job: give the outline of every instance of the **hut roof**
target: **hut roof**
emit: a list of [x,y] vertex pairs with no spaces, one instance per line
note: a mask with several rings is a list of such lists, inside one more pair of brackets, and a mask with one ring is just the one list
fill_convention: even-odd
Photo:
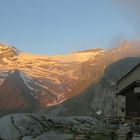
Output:
[[134,82],[130,84],[126,87],[120,91],[118,91],[120,92],[115,95],[125,95],[126,91],[130,89],[131,88],[135,87],[139,87],[140,85],[140,80],[138,80],[134,81]]

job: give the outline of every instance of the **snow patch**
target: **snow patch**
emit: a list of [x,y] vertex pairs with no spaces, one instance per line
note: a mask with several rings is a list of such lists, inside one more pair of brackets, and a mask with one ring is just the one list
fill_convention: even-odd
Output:
[[102,113],[102,111],[100,110],[96,112],[97,115],[101,115]]
[[[33,91],[35,89],[33,88],[32,87],[28,85],[27,81],[28,81],[22,72],[20,72],[20,75],[23,80],[25,84],[29,89]],[[32,96],[32,93],[31,94]]]

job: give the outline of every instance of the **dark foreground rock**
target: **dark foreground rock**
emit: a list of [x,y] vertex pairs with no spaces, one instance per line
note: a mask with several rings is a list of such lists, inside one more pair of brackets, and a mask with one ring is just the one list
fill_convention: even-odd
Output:
[[0,138],[3,140],[71,140],[69,139],[75,140],[79,140],[83,138],[83,140],[90,140],[90,137],[95,133],[100,130],[105,128],[103,124],[99,121],[91,117],[86,116],[76,117],[51,117],[41,116],[37,116],[30,114],[14,114],[16,115],[11,115],[4,117],[0,119]]

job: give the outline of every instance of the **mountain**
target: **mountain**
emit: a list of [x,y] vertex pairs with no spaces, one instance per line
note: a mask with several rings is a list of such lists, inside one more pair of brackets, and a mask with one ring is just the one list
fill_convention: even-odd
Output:
[[3,63],[8,63],[9,61],[13,61],[15,56],[19,55],[18,54],[18,50],[17,52],[16,48],[7,46],[8,45],[0,44],[0,62]]
[[[99,48],[95,49],[88,50],[76,52],[64,55],[51,55],[53,56],[45,55],[40,55],[30,54],[20,51],[13,47],[1,44],[0,45],[0,51],[2,55],[0,55],[0,88],[4,91],[2,94],[6,93],[4,97],[10,98],[10,96],[17,91],[12,90],[11,95],[6,88],[11,88],[10,79],[14,79],[12,80],[15,81],[13,76],[9,79],[11,72],[17,70],[19,74],[17,74],[19,78],[22,82],[26,88],[20,87],[16,81],[14,86],[19,88],[15,90],[22,90],[23,93],[18,93],[23,96],[27,95],[32,97],[33,103],[37,101],[43,107],[48,107],[54,105],[60,104],[66,100],[82,93],[88,89],[93,85],[97,84],[101,79],[104,74],[106,68],[111,64],[117,61],[127,57],[136,57],[140,56],[140,41],[135,41],[131,42],[123,41],[119,47],[106,50],[100,49]],[[6,110],[10,110],[10,106],[6,106]],[[13,104],[17,101],[14,99],[11,104]],[[14,109],[16,113],[18,109]],[[9,112],[3,110],[2,112]],[[7,83],[5,87],[5,82]],[[27,100],[27,104],[29,103]],[[86,102],[83,104],[87,104]],[[25,100],[22,101],[25,102]],[[19,97],[22,98],[24,97]],[[14,105],[17,106],[19,105]],[[24,111],[24,106],[23,109]]]
[[84,92],[79,95],[68,100],[58,105],[47,108],[41,109],[35,112],[35,114],[46,114],[49,116],[64,116],[62,117],[71,116],[89,116],[93,117],[110,116],[115,116],[116,114],[117,104],[115,92],[115,85],[117,81],[127,73],[135,66],[139,63],[140,63],[140,57],[132,57],[130,58],[126,58],[118,61],[110,65],[106,68],[104,73],[102,77],[96,84],[94,83],[89,86]]
[[[35,94],[42,105],[47,106],[53,105],[62,102],[68,98],[75,95],[80,93],[80,91],[77,91],[77,87],[83,84],[83,81],[86,79],[83,77],[81,77],[81,75],[84,71],[84,62],[88,61],[90,58],[94,58],[96,56],[100,57],[104,51],[102,50],[92,50],[91,52],[87,52],[83,53],[77,52],[66,55],[45,56],[39,55],[35,55],[22,52],[18,53],[14,53],[12,52],[17,52],[16,50],[8,46],[2,45],[2,51],[1,51],[3,55],[1,57],[2,63],[0,63],[0,79],[1,83],[3,82],[8,74],[8,71],[14,70],[16,69],[20,71],[24,74],[24,80],[28,87],[32,88],[34,93]],[[85,84],[83,87],[78,90],[82,90],[83,89],[87,86]],[[3,50],[10,50],[9,53],[8,52]]]
[[32,90],[28,87],[24,81],[23,76],[23,74],[17,70],[13,71],[12,70],[8,76],[7,76],[5,80],[0,86],[0,113],[1,117],[3,115],[12,113],[17,112],[30,112],[36,110],[39,106],[39,102],[35,97],[32,92]]

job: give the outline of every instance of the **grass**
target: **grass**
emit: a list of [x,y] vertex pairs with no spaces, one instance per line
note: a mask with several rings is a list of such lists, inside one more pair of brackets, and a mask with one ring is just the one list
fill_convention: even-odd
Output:
[[[116,134],[114,137],[114,139],[111,138],[111,135],[102,133],[98,133],[90,135],[90,139],[99,140],[117,140],[118,139]],[[79,134],[76,134],[73,136],[74,137],[68,140],[75,140],[78,135]]]
[[76,134],[73,136],[74,137],[68,140],[75,140],[77,135]]
[[99,140],[117,140],[117,135],[114,136],[114,139],[111,138],[111,135],[107,134],[109,135],[106,134],[100,133],[99,134],[95,134],[91,136],[92,139]]

